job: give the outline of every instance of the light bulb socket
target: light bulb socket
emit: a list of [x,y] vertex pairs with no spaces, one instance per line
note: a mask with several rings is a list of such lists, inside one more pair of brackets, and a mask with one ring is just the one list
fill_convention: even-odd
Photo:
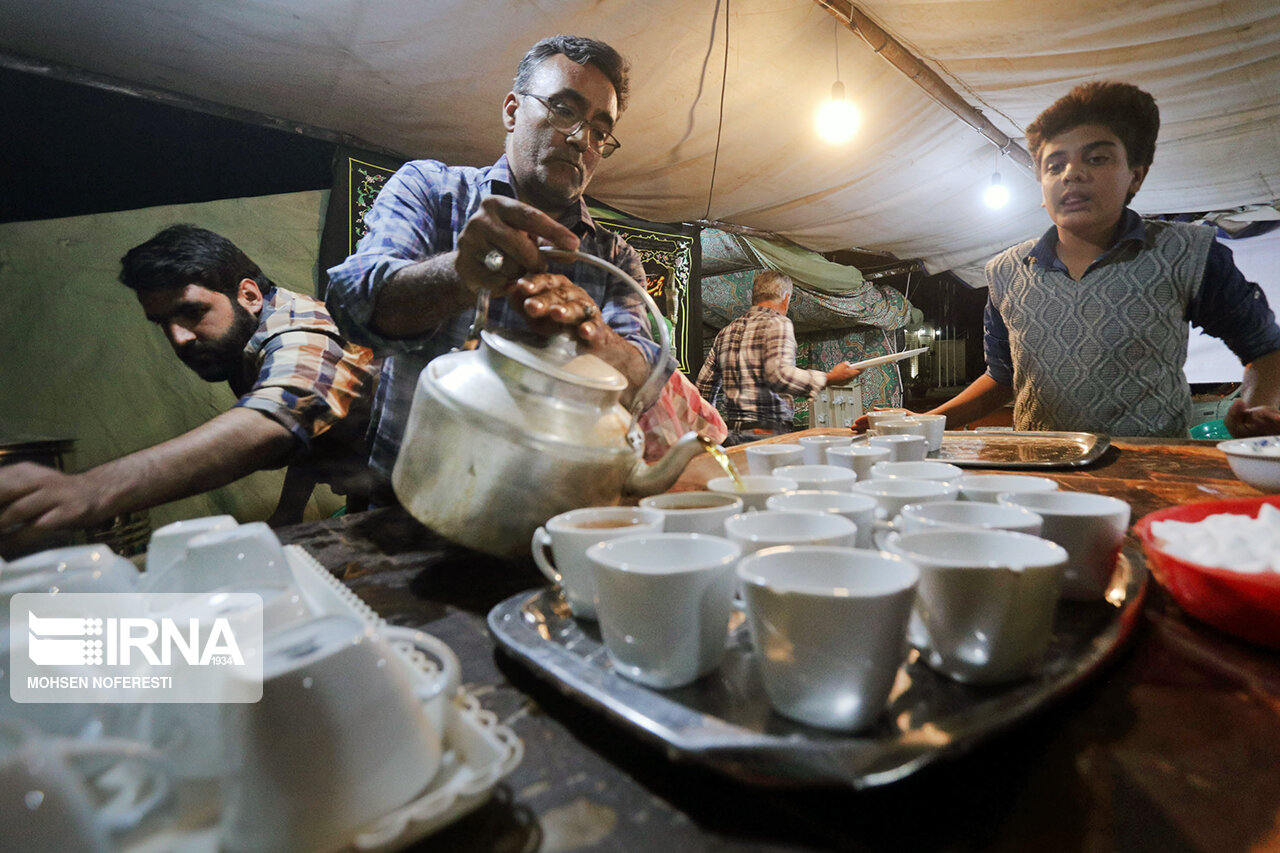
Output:
[[1000,186],[1002,182],[1000,173],[997,171],[992,174],[991,181],[991,186]]
[[838,80],[832,84],[831,97],[833,101],[841,101],[845,100],[845,89],[844,84]]

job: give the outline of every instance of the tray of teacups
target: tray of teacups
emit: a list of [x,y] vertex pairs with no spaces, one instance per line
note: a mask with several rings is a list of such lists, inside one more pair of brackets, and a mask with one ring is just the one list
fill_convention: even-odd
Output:
[[[489,612],[488,624],[498,644],[558,688],[642,738],[658,742],[672,758],[705,764],[750,784],[845,784],[858,788],[889,784],[942,757],[961,753],[1082,684],[1118,651],[1135,626],[1148,577],[1142,559],[1119,552],[1129,508],[1066,505],[1079,495],[1040,501],[1039,514],[1016,506],[985,505],[992,513],[1027,516],[1076,531],[1065,535],[1087,544],[1071,553],[1055,542],[1012,529],[956,529],[948,519],[919,519],[925,529],[897,531],[887,551],[853,548],[856,526],[830,507],[827,515],[792,508],[742,514],[742,498],[708,493],[679,493],[646,498],[639,508],[588,508],[564,514],[534,536],[535,559],[556,585],[512,596]],[[828,544],[762,547],[787,535],[788,525]],[[723,536],[697,531],[721,528]]]
[[[264,523],[240,525],[228,516],[175,523],[153,535],[144,575],[102,546],[85,546],[40,554],[10,572],[0,590],[9,593],[44,591],[44,573],[56,573],[58,586],[79,592],[130,592],[142,594],[168,618],[227,618],[233,626],[256,617],[257,602],[237,593],[254,592],[261,602],[261,698],[254,702],[100,705],[14,705],[6,707],[34,732],[36,751],[74,756],[131,746],[130,760],[112,768],[121,786],[147,792],[111,799],[144,802],[122,812],[92,803],[96,780],[78,778],[80,758],[65,760],[69,801],[78,804],[70,820],[24,828],[34,837],[61,839],[47,849],[100,849],[93,838],[110,835],[110,848],[129,851],[322,850],[384,851],[406,847],[483,804],[499,781],[520,763],[524,748],[516,736],[461,686],[460,662],[448,646],[425,632],[388,625],[299,546],[283,546]],[[227,682],[226,695],[238,695],[240,672],[213,670],[204,678]],[[97,712],[100,719],[85,719],[62,710]]]

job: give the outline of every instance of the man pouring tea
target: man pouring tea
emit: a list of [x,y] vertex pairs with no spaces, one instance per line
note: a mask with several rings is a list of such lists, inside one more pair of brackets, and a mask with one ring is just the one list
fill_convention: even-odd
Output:
[[541,245],[584,252],[612,263],[643,284],[644,274],[639,255],[621,238],[597,224],[582,197],[598,165],[621,146],[614,132],[628,94],[627,63],[611,46],[588,38],[560,35],[537,42],[520,61],[511,91],[503,99],[499,115],[506,134],[505,153],[495,164],[484,168],[450,166],[433,160],[410,161],[389,179],[366,218],[367,232],[352,256],[329,272],[328,303],[345,335],[385,356],[374,409],[370,465],[388,483],[401,444],[417,377],[430,360],[464,344],[473,324],[479,291],[495,295],[485,326],[526,327],[541,334],[570,331],[582,348],[617,369],[629,382],[621,401],[628,406],[655,364],[664,359],[668,375],[673,366],[651,337],[642,301],[624,282],[593,266],[548,264],[538,251]]

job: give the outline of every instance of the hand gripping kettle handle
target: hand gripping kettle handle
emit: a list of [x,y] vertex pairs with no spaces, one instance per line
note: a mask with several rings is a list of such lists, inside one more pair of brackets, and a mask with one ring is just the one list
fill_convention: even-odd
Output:
[[590,254],[547,247],[542,247],[541,251],[547,258],[566,263],[582,263],[596,267],[612,274],[631,287],[640,297],[646,308],[655,320],[659,335],[660,357],[648,377],[635,394],[631,409],[633,426],[638,417],[642,406],[654,395],[662,381],[665,366],[664,361],[670,351],[670,337],[666,324],[656,303],[644,288],[632,277],[616,265]]

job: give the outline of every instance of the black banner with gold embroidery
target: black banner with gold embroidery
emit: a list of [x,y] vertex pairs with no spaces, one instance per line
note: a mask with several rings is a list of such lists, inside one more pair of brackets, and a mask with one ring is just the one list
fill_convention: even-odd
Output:
[[701,247],[698,227],[679,224],[655,223],[627,217],[617,211],[592,205],[591,215],[605,227],[619,234],[640,254],[646,274],[648,290],[669,322],[673,353],[681,370],[695,378],[703,358],[702,335],[702,306],[699,287],[701,260]]
[[327,284],[326,270],[341,263],[353,252],[365,232],[364,216],[372,206],[378,193],[403,162],[365,152],[339,149],[335,158],[334,179],[328,203],[319,254],[321,291],[322,297]]

